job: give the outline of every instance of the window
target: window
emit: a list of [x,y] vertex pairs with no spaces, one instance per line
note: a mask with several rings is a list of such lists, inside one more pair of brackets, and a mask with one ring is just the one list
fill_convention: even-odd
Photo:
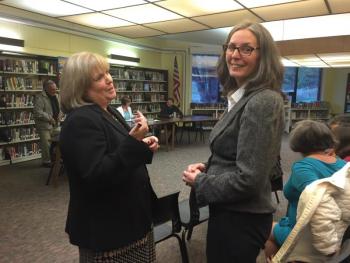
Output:
[[282,91],[285,93],[291,93],[295,91],[295,85],[297,73],[297,68],[295,67],[285,67],[284,78],[282,87]]
[[321,81],[321,77],[322,71],[320,68],[311,68],[299,67],[301,68],[293,67],[286,67],[285,70],[284,79],[282,87],[282,91],[288,95],[292,97],[292,102],[311,102],[318,101],[320,96]]
[[192,56],[192,103],[218,103],[220,100],[220,87],[218,77],[217,79],[216,67],[219,56],[217,55],[201,55],[197,54]]
[[321,80],[321,69],[317,68],[303,68],[303,67],[298,69],[297,89],[296,92],[296,102],[311,102],[318,101],[319,99],[319,95]]

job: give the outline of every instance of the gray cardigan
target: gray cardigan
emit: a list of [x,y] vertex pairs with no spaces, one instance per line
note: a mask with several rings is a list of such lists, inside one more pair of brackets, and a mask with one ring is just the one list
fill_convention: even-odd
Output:
[[281,95],[274,91],[266,89],[244,97],[228,112],[225,112],[223,116],[214,127],[209,138],[210,142],[211,155],[208,161],[205,173],[201,173],[196,177],[195,186],[197,201],[200,206],[209,205],[214,208],[223,209],[240,212],[261,213],[272,213],[276,209],[271,200],[271,194],[270,177],[280,151],[281,141],[284,125],[284,103]]

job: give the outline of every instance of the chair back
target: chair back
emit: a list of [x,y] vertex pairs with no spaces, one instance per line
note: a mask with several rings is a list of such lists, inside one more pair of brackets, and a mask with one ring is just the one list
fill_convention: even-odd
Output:
[[178,203],[179,192],[175,192],[175,193],[170,194],[163,197],[159,198],[156,199],[153,205],[153,222],[154,226],[160,225],[169,221],[173,221],[172,222],[173,231],[177,233],[181,231],[181,223],[179,210]]

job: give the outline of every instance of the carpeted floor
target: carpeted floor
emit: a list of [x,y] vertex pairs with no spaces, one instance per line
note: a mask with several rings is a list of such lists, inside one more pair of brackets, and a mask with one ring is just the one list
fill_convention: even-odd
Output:
[[[30,263],[73,262],[78,262],[77,248],[69,244],[67,237],[64,230],[69,194],[67,181],[64,175],[59,179],[58,187],[46,186],[45,182],[50,169],[40,167],[40,159],[14,165],[0,167],[0,262]],[[173,151],[167,152],[163,149],[156,153],[152,164],[148,166],[152,183],[157,194],[162,196],[177,190],[181,191],[180,200],[188,197],[189,189],[181,180],[181,174],[188,164],[201,161],[206,161],[209,155],[208,145],[196,142],[190,145],[180,144]],[[207,224],[205,223],[194,229],[193,238],[187,243],[191,263],[205,263],[205,241]],[[181,261],[180,253],[176,239],[172,238],[157,245],[157,262],[175,263]],[[283,139],[282,154],[282,165],[287,178],[290,166],[299,156],[288,149],[287,136]],[[285,213],[286,203],[281,193],[278,193],[281,201],[275,214],[276,219]]]

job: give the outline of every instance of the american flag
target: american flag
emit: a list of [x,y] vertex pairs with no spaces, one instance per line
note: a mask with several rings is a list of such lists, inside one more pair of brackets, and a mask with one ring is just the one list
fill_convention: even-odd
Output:
[[180,89],[179,91],[180,85],[179,74],[178,67],[177,58],[175,55],[174,64],[173,81],[173,95],[175,103],[178,105],[180,104]]

